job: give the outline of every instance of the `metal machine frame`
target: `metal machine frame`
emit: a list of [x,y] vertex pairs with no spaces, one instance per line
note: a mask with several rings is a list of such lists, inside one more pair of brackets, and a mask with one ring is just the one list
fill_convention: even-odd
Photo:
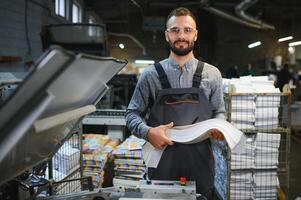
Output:
[[85,115],[95,111],[95,105],[102,97],[108,89],[106,83],[127,64],[127,61],[114,59],[115,58],[94,56],[83,54],[75,54],[65,50],[57,46],[53,46],[44,53],[38,60],[36,65],[12,95],[1,105],[0,112],[0,170],[7,173],[1,173],[0,178],[0,185],[4,184],[37,165],[50,159],[62,144],[73,129],[81,120]]

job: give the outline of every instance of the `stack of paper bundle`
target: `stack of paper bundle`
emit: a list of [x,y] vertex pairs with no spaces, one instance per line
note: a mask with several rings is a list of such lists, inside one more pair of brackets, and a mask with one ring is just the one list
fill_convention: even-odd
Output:
[[256,199],[277,199],[277,187],[279,187],[279,183],[277,175],[277,170],[279,151],[280,142],[281,134],[274,134],[258,133],[256,137],[255,146],[255,168],[253,176],[254,178],[254,193]]
[[132,135],[128,138],[113,151],[113,154],[115,158],[114,162],[115,166],[114,171],[115,169],[115,176],[113,179],[113,184],[118,186],[135,187],[138,185],[140,180],[142,179],[146,169],[145,165],[142,158],[142,147],[146,140],[140,139]]
[[267,76],[245,76],[238,79],[223,79],[224,89],[224,93],[230,93],[234,94],[240,93],[237,95],[233,95],[230,103],[232,108],[226,109],[231,113],[231,117],[229,120],[234,123],[237,128],[242,129],[255,129],[253,128],[262,129],[260,128],[270,129],[277,128],[279,123],[278,116],[279,116],[280,98],[280,90],[274,86],[274,82],[269,80]]
[[73,172],[80,167],[79,166],[80,153],[79,149],[73,148],[70,144],[66,142],[62,146],[54,156],[52,160],[54,169],[64,176],[61,177],[62,180],[66,175],[68,175]]
[[255,120],[255,111],[256,107],[255,100],[255,96],[253,95],[247,95],[243,96],[232,96],[231,111],[231,122],[239,129],[253,129],[255,128],[254,124]]
[[110,139],[108,135],[96,134],[84,134],[83,137],[83,143],[82,150],[84,154],[87,154],[101,152],[106,143],[108,143]]
[[107,135],[93,134],[86,134],[84,135],[83,146],[83,175],[86,176],[91,176],[92,178],[93,185],[96,187],[101,187],[103,182],[104,178],[103,179],[104,174],[103,170],[106,163],[111,152],[116,148],[119,143],[119,141],[110,140],[108,136]]
[[254,180],[254,195],[255,199],[266,200],[266,199],[270,200],[274,200],[277,199],[277,189],[279,186],[279,181],[278,179],[276,170],[274,171],[256,171],[253,176]]
[[246,140],[245,142],[245,146],[244,150],[238,153],[234,151],[231,152],[231,170],[244,169],[250,169],[254,168],[255,154],[255,148],[252,135],[251,137],[250,135]]
[[257,133],[256,135],[250,136],[245,141],[245,149],[239,152],[231,151],[231,168],[230,187],[230,191],[231,199],[277,199],[277,187],[279,187],[279,183],[277,175],[278,160],[280,143],[281,135],[273,133],[272,134],[264,133]]
[[279,116],[280,96],[270,95],[268,96],[257,96],[256,101],[256,110],[255,117],[256,119],[255,124],[256,128],[261,129],[259,128],[269,129],[278,128],[279,122],[278,118]]
[[90,154],[83,154],[83,175],[86,177],[92,177],[92,180],[94,187],[99,187],[101,186],[102,176],[101,172],[102,172],[104,166],[106,161],[107,161],[107,154],[100,154],[96,155]]
[[244,199],[247,200],[252,199],[253,195],[253,181],[252,172],[250,171],[233,171],[231,172],[230,189],[230,193],[231,199],[244,200]]
[[280,134],[276,134],[258,133],[255,142],[255,155],[256,153],[255,162],[255,168],[258,169],[277,169],[279,152],[280,140],[281,135]]
[[231,199],[250,199],[253,195],[253,181],[252,172],[251,170],[254,166],[255,149],[254,142],[253,140],[254,136],[248,136],[246,140],[245,139],[244,149],[239,152],[233,151],[231,153],[231,166],[230,187],[230,191]]

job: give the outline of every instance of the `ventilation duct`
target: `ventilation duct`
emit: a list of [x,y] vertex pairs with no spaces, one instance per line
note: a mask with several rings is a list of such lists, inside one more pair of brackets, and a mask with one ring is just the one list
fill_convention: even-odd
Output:
[[240,24],[247,26],[252,28],[263,29],[263,27],[257,24],[252,23],[241,19],[237,17],[220,10],[212,7],[203,7],[203,9],[211,13],[224,18]]
[[257,19],[254,17],[245,13],[245,9],[246,10],[258,2],[258,0],[245,0],[243,1],[235,7],[235,11],[238,16],[247,21],[258,25],[263,29],[270,29],[275,30],[275,27],[272,25],[266,23],[261,20]]

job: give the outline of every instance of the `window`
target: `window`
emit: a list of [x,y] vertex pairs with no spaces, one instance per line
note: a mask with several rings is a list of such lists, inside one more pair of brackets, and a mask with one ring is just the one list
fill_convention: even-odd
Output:
[[75,1],[73,1],[72,8],[72,22],[74,23],[78,23],[82,21],[81,18],[81,8],[79,4]]
[[56,15],[63,16],[61,17],[66,17],[66,1],[64,0],[55,0],[55,11]]

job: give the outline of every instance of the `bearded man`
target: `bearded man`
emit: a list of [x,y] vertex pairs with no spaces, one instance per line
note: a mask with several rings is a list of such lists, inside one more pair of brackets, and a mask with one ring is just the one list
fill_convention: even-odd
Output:
[[198,32],[196,26],[196,19],[192,12],[186,8],[181,7],[172,11],[168,16],[166,22],[165,38],[170,46],[170,52],[169,57],[144,70],[140,77],[129,105],[126,114],[126,120],[129,130],[138,137],[143,138],[150,142],[155,148],[164,149],[162,156],[157,167],[148,169],[150,179],[159,180],[179,180],[182,176],[189,180],[196,181],[197,192],[208,199],[214,199],[214,179],[215,173],[214,162],[215,162],[211,146],[213,140],[223,140],[224,138],[218,130],[213,130],[208,134],[212,137],[204,141],[194,144],[183,144],[175,143],[166,136],[165,131],[174,126],[191,124],[212,118],[221,118],[225,119],[225,108],[223,98],[223,94],[222,79],[220,71],[215,67],[207,63],[200,61],[194,57],[193,50],[195,41],[197,40]]

